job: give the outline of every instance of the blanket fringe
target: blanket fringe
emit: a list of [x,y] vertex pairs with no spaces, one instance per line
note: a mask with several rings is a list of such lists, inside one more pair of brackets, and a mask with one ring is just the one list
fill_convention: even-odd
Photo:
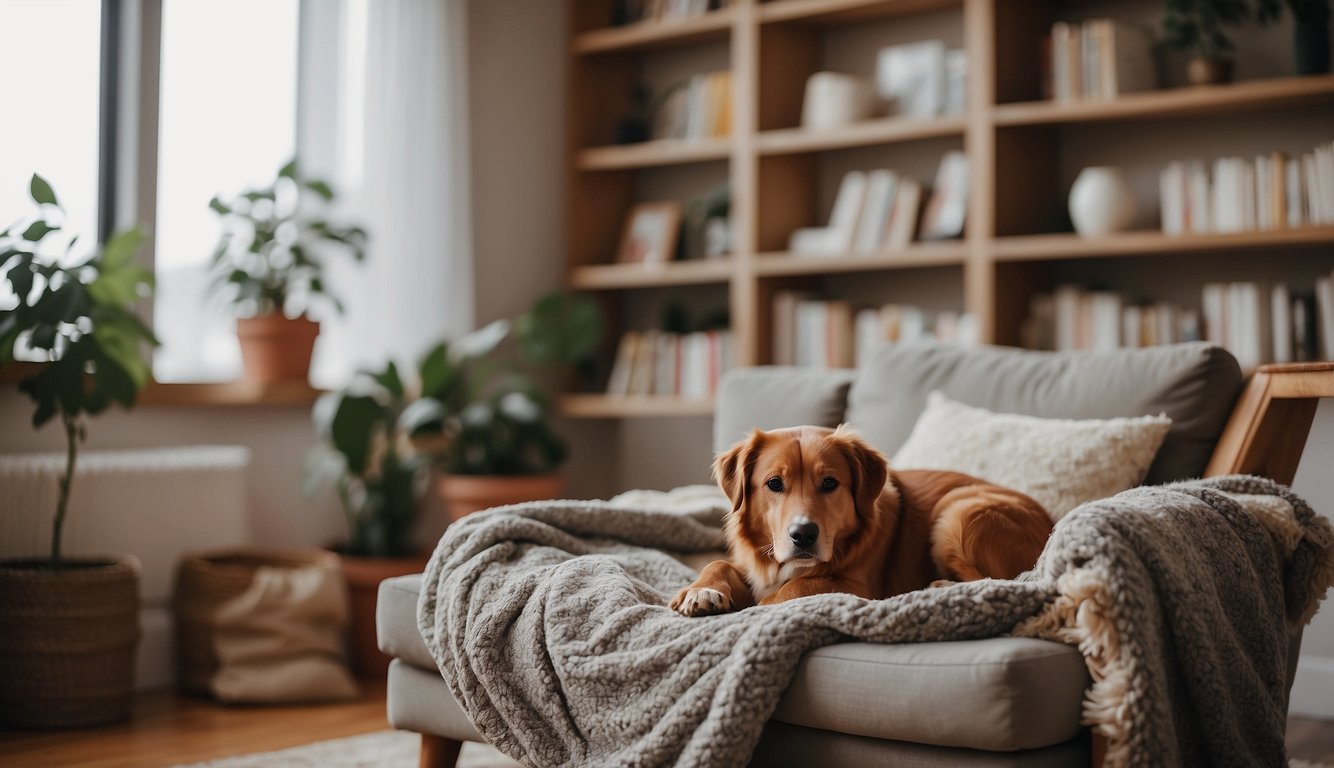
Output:
[[1062,575],[1057,582],[1059,596],[1040,613],[1018,625],[1012,633],[1017,636],[1050,640],[1076,646],[1085,658],[1093,683],[1084,699],[1081,722],[1108,739],[1104,768],[1122,768],[1128,764],[1130,756],[1131,716],[1132,665],[1128,654],[1124,653],[1111,614],[1113,600],[1103,584],[1088,571],[1074,571]]

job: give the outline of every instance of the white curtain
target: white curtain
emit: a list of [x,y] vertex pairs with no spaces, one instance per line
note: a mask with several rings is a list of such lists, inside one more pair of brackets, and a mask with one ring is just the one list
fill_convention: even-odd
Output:
[[436,341],[465,333],[473,323],[467,112],[466,0],[306,0],[302,7],[306,54],[303,58],[303,122],[300,130],[303,164],[314,172],[332,177],[339,192],[341,214],[365,226],[371,236],[366,262],[358,267],[340,263],[334,271],[334,285],[346,303],[346,315],[324,324],[312,375],[316,385],[338,386],[357,368],[380,367],[388,358],[410,367]]

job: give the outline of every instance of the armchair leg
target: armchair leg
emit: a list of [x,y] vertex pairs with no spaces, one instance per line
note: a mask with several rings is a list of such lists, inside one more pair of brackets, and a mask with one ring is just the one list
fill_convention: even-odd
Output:
[[430,734],[422,734],[419,762],[419,768],[454,768],[460,753],[462,742]]

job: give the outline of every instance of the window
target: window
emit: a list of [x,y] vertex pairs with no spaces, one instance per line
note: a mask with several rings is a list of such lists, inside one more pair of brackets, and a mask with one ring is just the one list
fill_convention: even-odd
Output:
[[154,377],[162,382],[230,380],[240,376],[241,364],[230,313],[210,293],[208,262],[221,230],[218,219],[207,204],[216,193],[228,197],[272,179],[280,167],[295,155],[297,122],[298,0],[164,0],[161,32],[160,101],[155,262],[157,281],[154,328],[163,344],[154,355]]
[[[101,35],[101,0],[0,0],[0,28],[5,34],[0,49],[0,107],[5,117],[0,120],[0,230],[31,211],[27,182],[35,171],[51,182],[69,216],[64,229],[80,236],[84,247],[76,249],[74,257],[83,255],[96,243],[99,199],[99,115]],[[0,291],[8,293],[7,283],[0,283]]]

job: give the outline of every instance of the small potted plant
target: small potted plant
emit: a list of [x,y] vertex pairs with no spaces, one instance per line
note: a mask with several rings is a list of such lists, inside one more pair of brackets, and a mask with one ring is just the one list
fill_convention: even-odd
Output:
[[321,311],[342,311],[341,301],[328,290],[325,258],[330,250],[340,250],[361,261],[365,256],[366,234],[360,227],[340,225],[318,215],[316,209],[334,202],[335,194],[327,182],[302,177],[294,160],[281,168],[274,182],[266,187],[247,190],[228,202],[214,196],[209,205],[223,220],[224,229],[210,261],[215,287],[237,315],[237,331],[247,378],[258,381],[307,380],[313,346],[320,330],[316,319]]
[[1236,26],[1253,19],[1262,24],[1274,21],[1280,13],[1279,0],[1256,0],[1254,9],[1251,0],[1166,0],[1163,21],[1163,44],[1172,49],[1184,52],[1190,57],[1187,62],[1187,80],[1193,85],[1226,83],[1232,80],[1234,62],[1231,54],[1235,47],[1225,30],[1226,26]]
[[[586,297],[555,293],[539,300],[531,310],[510,323],[501,320],[452,348],[443,344],[432,351],[423,362],[423,397],[409,413],[413,438],[431,454],[440,474],[434,485],[447,504],[451,521],[491,506],[557,497],[564,483],[558,470],[567,455],[566,443],[551,427],[548,401],[533,376],[538,368],[586,365],[602,334],[602,316],[598,305]],[[520,359],[497,360],[492,353],[506,336],[514,335]],[[483,344],[474,343],[480,334]]]
[[71,258],[74,242],[62,229],[63,211],[52,188],[41,176],[33,175],[29,189],[39,215],[0,231],[0,264],[18,304],[0,318],[0,365],[13,365],[19,348],[43,358],[18,386],[35,404],[32,423],[36,429],[58,418],[66,438],[65,472],[60,476],[49,558],[0,562],[0,704],[0,721],[19,727],[84,727],[128,719],[133,688],[135,650],[139,637],[139,563],[133,556],[66,557],[62,549],[63,528],[75,477],[79,447],[86,440],[88,421],[115,403],[130,409],[150,374],[144,353],[157,342],[133,310],[151,292],[152,275],[133,260],[142,238],[136,229],[113,236],[99,252],[82,259]]

